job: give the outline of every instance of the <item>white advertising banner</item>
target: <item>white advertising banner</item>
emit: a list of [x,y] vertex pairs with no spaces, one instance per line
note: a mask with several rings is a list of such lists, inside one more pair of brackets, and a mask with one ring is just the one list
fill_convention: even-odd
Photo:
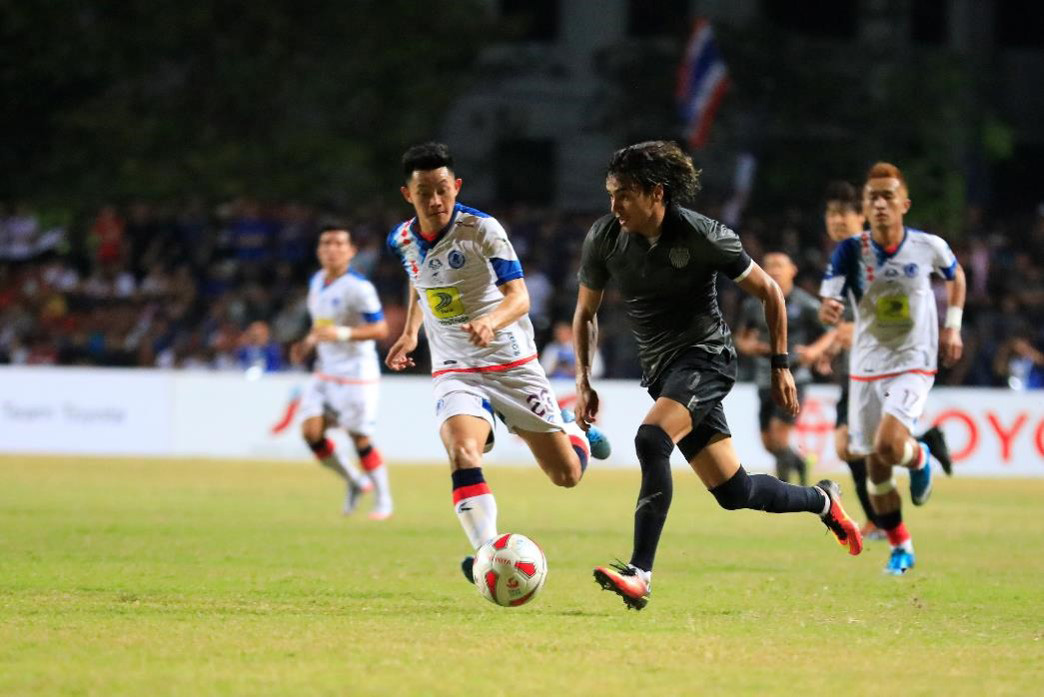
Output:
[[92,453],[165,455],[171,451],[170,426],[172,415],[172,381],[168,374],[157,371],[138,371],[115,369],[60,368],[5,368],[0,368],[0,452]]
[[[111,369],[0,367],[0,452],[115,454],[308,460],[310,454],[299,436],[298,398],[308,375],[302,373],[265,375],[253,380],[241,373]],[[948,437],[958,474],[990,476],[1044,476],[1044,394],[1003,390],[938,388],[932,391],[923,424],[939,423]],[[394,376],[382,380],[380,410],[375,442],[389,461],[444,463],[446,458],[436,430],[430,378]],[[599,423],[613,442],[613,455],[599,466],[636,467],[632,437],[652,403],[645,390],[633,381],[599,381],[602,409]],[[792,441],[821,471],[842,468],[834,453],[833,431],[838,388],[825,385],[809,387]],[[762,448],[757,421],[759,402],[753,385],[739,384],[725,400],[725,410],[740,459],[749,470],[769,471],[773,460]],[[490,463],[526,465],[533,461],[523,442],[498,423],[496,448],[486,458]],[[553,385],[562,406],[571,406],[575,399],[572,382],[558,382]],[[336,441],[347,446],[344,436],[331,432]],[[685,466],[679,453],[675,453],[675,465]]]

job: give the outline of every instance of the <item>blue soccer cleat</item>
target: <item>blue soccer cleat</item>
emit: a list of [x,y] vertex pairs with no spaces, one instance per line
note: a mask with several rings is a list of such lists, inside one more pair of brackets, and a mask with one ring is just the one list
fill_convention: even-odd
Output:
[[886,574],[899,576],[904,574],[915,565],[915,558],[912,552],[907,551],[901,547],[892,548],[891,554],[884,570]]
[[[589,445],[591,456],[596,459],[603,460],[608,458],[611,453],[611,446],[607,437],[604,432],[594,425],[589,425],[588,429],[585,433]],[[570,423],[575,421],[575,415],[573,411],[569,409],[562,409],[561,414],[562,418],[565,423]]]
[[930,497],[932,490],[932,473],[929,449],[922,443],[917,444],[921,449],[924,463],[920,469],[915,470],[911,469],[909,473],[910,479],[910,493],[912,501],[914,505],[921,506],[925,504]]

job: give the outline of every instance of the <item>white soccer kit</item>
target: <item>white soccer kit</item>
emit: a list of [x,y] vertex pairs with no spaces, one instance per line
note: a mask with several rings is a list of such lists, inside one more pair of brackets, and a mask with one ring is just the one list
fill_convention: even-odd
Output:
[[[374,340],[352,341],[321,341],[317,346],[318,356],[314,371],[305,388],[301,400],[300,413],[303,418],[319,416],[328,410],[335,413],[339,424],[351,433],[366,436],[372,435],[375,427],[378,403],[379,361]],[[383,311],[374,286],[360,274],[350,270],[341,276],[327,283],[324,271],[317,272],[310,281],[307,305],[314,327],[339,326],[355,327],[383,320]]]
[[457,203],[449,224],[430,239],[421,234],[416,218],[398,224],[388,236],[388,245],[399,257],[416,291],[431,355],[438,423],[455,415],[467,414],[486,419],[493,426],[492,412],[497,412],[510,428],[539,432],[563,430],[560,413],[546,377],[538,362],[532,325],[527,315],[497,331],[489,347],[474,346],[461,325],[492,311],[504,298],[497,286],[523,276],[521,265],[502,225],[489,215]]
[[938,324],[935,298],[931,288],[930,275],[936,273],[948,280],[954,280],[957,264],[956,258],[946,242],[937,236],[906,227],[903,238],[894,253],[889,253],[873,240],[869,231],[843,241],[836,247],[821,285],[820,295],[842,301],[847,294],[854,312],[855,331],[849,360],[850,374],[849,412],[851,451],[865,456],[873,451],[873,439],[883,413],[891,414],[912,431],[923,410],[937,370]]

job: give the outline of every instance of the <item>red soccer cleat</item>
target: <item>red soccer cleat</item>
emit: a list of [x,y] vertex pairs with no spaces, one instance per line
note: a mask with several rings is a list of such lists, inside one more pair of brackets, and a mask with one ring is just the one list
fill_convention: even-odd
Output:
[[611,564],[607,567],[597,567],[593,573],[595,580],[603,589],[612,591],[621,597],[628,607],[639,611],[647,605],[650,593],[650,586],[636,571],[633,567],[618,562]]
[[821,520],[834,535],[840,545],[847,546],[849,553],[854,556],[860,554],[863,547],[862,536],[856,523],[850,518],[841,505],[841,494],[839,484],[830,480],[822,480],[815,485],[825,492],[830,500],[830,507],[826,515],[821,516]]

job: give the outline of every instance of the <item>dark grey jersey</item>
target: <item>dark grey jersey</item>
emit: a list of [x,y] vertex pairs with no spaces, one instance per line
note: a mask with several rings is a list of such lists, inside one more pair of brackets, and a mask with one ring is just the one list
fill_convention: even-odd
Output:
[[643,236],[623,231],[614,216],[608,215],[595,222],[586,236],[578,278],[583,285],[600,291],[614,278],[621,295],[638,345],[644,385],[649,386],[676,356],[689,348],[698,347],[715,354],[724,350],[733,351],[730,332],[721,315],[717,300],[716,279],[718,271],[737,281],[745,277],[753,265],[735,232],[718,222],[686,208],[670,206],[666,212],[661,229],[661,236],[652,244]]
[[[786,298],[788,351],[791,357],[795,382],[799,384],[811,382],[812,376],[810,369],[798,362],[795,347],[807,345],[819,338],[825,330],[818,317],[819,302],[802,288],[794,287]],[[761,300],[749,296],[743,303],[740,322],[737,331],[756,330],[758,340],[766,343],[770,342],[770,335]],[[769,356],[752,356],[754,368],[754,381],[759,388],[767,388],[771,386],[771,368]]]

